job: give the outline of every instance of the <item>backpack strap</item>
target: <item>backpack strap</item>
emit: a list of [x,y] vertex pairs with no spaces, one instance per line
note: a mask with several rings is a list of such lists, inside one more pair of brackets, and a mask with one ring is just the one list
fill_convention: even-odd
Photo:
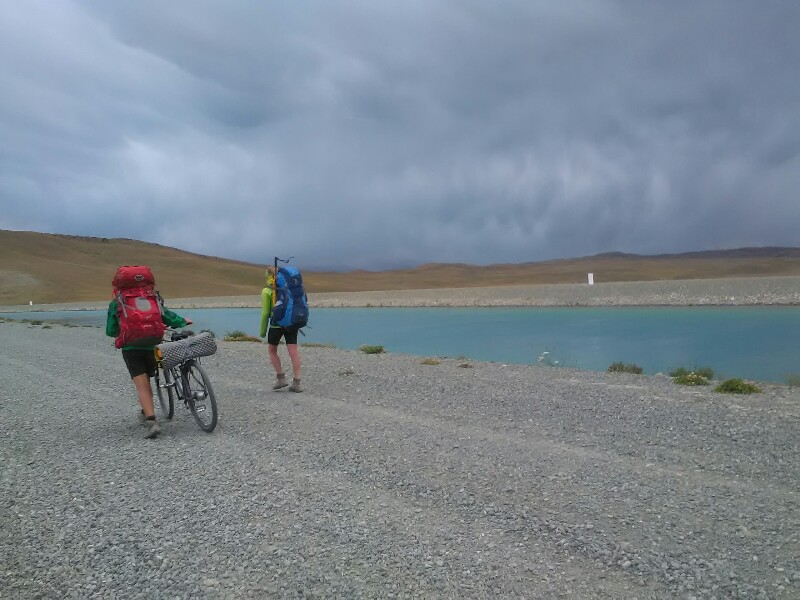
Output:
[[117,293],[116,297],[118,304],[118,306],[123,315],[127,318],[127,313],[123,299],[122,292],[118,290]]
[[163,316],[165,308],[165,304],[163,299],[158,290],[155,290],[154,292],[157,300],[157,304],[159,309],[160,314]]

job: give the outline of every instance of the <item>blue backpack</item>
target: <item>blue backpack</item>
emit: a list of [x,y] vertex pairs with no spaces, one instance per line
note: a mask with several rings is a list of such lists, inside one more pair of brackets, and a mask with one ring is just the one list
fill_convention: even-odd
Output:
[[292,266],[278,267],[275,285],[275,297],[271,317],[271,324],[283,327],[297,326],[301,328],[307,325],[309,313],[306,293],[303,286],[302,277],[299,270]]

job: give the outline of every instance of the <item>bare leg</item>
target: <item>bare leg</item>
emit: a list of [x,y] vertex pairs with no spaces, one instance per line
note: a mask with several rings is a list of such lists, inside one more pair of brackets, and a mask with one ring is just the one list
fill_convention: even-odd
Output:
[[293,372],[293,377],[298,380],[302,379],[301,378],[301,361],[299,353],[297,344],[287,344],[287,350],[291,361]]
[[145,417],[153,417],[154,413],[153,394],[148,374],[142,374],[134,377],[132,379],[136,389],[139,401]]
[[276,345],[268,344],[268,352],[270,360],[277,374],[283,374],[282,366],[280,358],[278,354],[278,346]]

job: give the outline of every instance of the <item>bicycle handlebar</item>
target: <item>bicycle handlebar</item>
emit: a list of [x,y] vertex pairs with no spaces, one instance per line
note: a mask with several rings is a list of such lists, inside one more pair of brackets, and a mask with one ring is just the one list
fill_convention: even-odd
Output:
[[180,331],[171,327],[167,327],[165,331],[165,336],[167,332],[171,332],[170,336],[168,341],[176,341],[188,338],[195,335],[194,331],[186,329],[180,330]]

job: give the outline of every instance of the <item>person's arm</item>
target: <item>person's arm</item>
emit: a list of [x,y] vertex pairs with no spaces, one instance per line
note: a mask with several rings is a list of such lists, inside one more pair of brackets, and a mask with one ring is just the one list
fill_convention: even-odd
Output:
[[270,287],[265,287],[262,291],[262,306],[260,330],[260,337],[265,337],[266,335],[269,322],[269,318],[271,314],[272,302],[272,291]]
[[106,329],[106,335],[110,337],[116,337],[120,334],[120,329],[118,313],[118,304],[116,298],[115,300],[110,301],[107,314]]
[[191,319],[184,318],[163,306],[162,317],[162,322],[169,327],[174,328],[180,328],[192,324]]

